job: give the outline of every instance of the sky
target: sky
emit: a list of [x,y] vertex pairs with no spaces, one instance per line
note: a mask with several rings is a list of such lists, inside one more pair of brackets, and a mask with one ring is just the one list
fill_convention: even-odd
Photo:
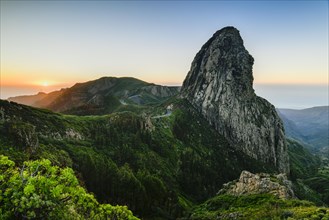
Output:
[[226,26],[234,26],[239,29],[246,48],[255,59],[253,70],[254,78],[254,86],[257,93],[270,101],[277,107],[294,108],[304,108],[319,105],[328,105],[328,59],[328,1],[0,1],[1,11],[1,33],[0,50],[1,54],[0,97],[4,99],[10,96],[36,93],[40,91],[47,92],[105,76],[130,76],[149,82],[166,85],[181,85],[190,68],[192,60],[203,44],[218,30]]

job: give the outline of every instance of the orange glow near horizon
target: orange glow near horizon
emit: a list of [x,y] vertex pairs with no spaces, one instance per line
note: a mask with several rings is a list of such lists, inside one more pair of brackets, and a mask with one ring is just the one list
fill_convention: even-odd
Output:
[[[67,87],[71,86],[76,83],[82,83],[88,81],[97,79],[104,76],[113,76],[105,74],[103,76],[95,75],[97,76],[90,75],[89,80],[84,77],[78,77],[74,80],[75,79],[65,80],[67,79],[58,80],[58,78],[54,79],[51,79],[51,75],[46,77],[49,79],[44,79],[44,77],[34,76],[34,77],[28,74],[9,74],[1,73],[1,86],[32,87]],[[328,77],[323,76],[322,78],[302,77],[297,78],[291,77],[278,78],[270,77],[265,78],[263,77],[258,77],[256,74],[256,78],[254,75],[254,84],[277,84],[290,85],[329,85]],[[132,77],[151,83],[162,85],[182,85],[184,80],[180,77],[170,79],[166,76],[150,77],[144,77],[136,76],[132,75]],[[122,76],[116,75],[112,77],[120,77]],[[126,76],[121,77],[127,77]]]
[[49,83],[46,81],[42,83],[42,86],[47,87],[49,86]]
[[[152,70],[144,70],[139,73],[131,74],[116,73],[116,74],[107,73],[104,71],[99,71],[99,73],[92,73],[88,74],[89,71],[85,70],[78,71],[78,70],[65,71],[61,70],[54,70],[50,67],[43,66],[43,68],[30,68],[3,62],[1,66],[1,77],[0,86],[40,88],[44,88],[41,90],[51,90],[51,88],[57,89],[70,87],[77,83],[82,83],[88,81],[95,80],[105,76],[122,77],[133,77],[147,82],[161,85],[176,86],[182,85],[185,77],[187,75],[188,69],[180,71],[182,73],[175,73],[175,70],[170,74],[165,71],[161,70],[151,74]],[[329,75],[322,71],[310,73],[304,72],[300,74],[296,72],[290,73],[283,73],[278,70],[275,74],[273,71],[269,72],[264,72],[256,65],[254,65],[253,76],[254,74],[254,84],[261,84],[304,85],[329,85]]]

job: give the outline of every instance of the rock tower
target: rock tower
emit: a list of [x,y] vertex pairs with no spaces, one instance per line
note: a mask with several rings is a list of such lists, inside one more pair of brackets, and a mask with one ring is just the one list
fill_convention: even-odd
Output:
[[254,59],[245,48],[241,37],[238,30],[233,27],[225,27],[214,34],[202,47],[200,51],[196,54],[182,88],[182,94],[207,120],[218,132],[226,137],[233,147],[241,150],[248,155],[265,163],[274,165],[279,172],[289,173],[289,162],[286,143],[283,126],[281,120],[275,111],[275,107],[266,100],[256,95],[253,88],[253,75],[252,70]]

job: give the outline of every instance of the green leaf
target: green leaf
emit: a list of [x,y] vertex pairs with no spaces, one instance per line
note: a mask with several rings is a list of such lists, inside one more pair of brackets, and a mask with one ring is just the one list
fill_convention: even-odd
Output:
[[24,194],[28,196],[34,192],[35,191],[35,187],[33,185],[29,184],[26,186],[25,186],[24,190]]

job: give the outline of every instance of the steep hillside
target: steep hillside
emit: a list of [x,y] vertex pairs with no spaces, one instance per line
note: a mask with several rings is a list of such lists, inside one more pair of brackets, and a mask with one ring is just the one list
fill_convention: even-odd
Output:
[[[1,116],[0,129],[0,153],[8,156],[19,164],[28,159],[48,158],[56,165],[72,167],[88,190],[94,193],[101,202],[108,202],[112,204],[125,204],[140,217],[153,218],[157,216],[167,219],[175,218],[184,214],[192,204],[205,200],[216,193],[223,183],[237,178],[243,169],[255,172],[267,171],[272,172],[273,168],[255,160],[236,149],[232,148],[225,138],[217,133],[190,104],[183,100],[176,100],[153,109],[153,113],[166,116],[160,117],[146,112],[140,115],[130,112],[124,112],[101,116],[69,116],[38,109],[5,101],[0,101]],[[165,115],[168,104],[172,107],[171,115]]]
[[287,136],[294,139],[299,140],[312,147],[318,150],[324,150],[329,148],[329,106],[323,106],[319,107],[315,107],[301,110],[285,109],[278,109],[278,113],[280,114],[284,124]]
[[295,140],[288,139],[287,141],[289,153],[291,171],[290,176],[292,180],[308,178],[316,173],[321,165],[321,161],[320,158],[314,155],[306,148],[298,142],[294,141]]
[[293,189],[297,198],[311,201],[319,205],[329,205],[329,166],[324,163],[319,156],[314,155],[306,148],[298,142],[288,139],[287,142],[289,151],[290,161],[290,169],[291,171],[290,178],[293,182]]

